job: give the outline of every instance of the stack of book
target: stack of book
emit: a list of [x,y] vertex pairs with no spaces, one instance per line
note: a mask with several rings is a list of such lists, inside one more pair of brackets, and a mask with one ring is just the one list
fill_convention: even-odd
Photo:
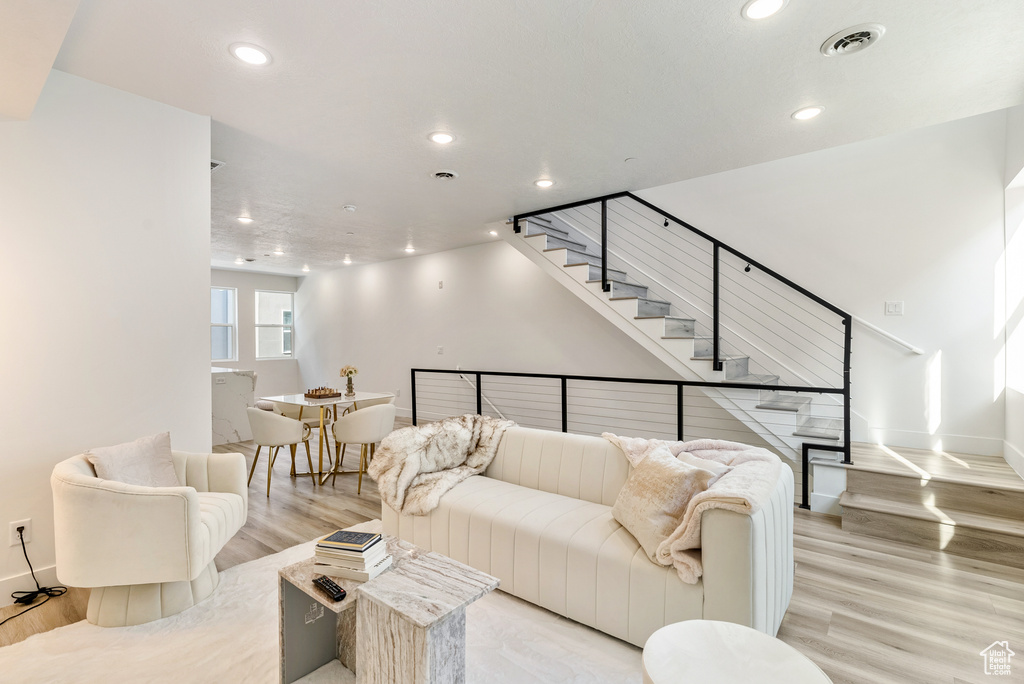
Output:
[[374,578],[388,568],[392,562],[392,558],[386,551],[386,544],[380,534],[339,530],[321,539],[317,544],[315,551],[315,570],[321,574],[364,582]]

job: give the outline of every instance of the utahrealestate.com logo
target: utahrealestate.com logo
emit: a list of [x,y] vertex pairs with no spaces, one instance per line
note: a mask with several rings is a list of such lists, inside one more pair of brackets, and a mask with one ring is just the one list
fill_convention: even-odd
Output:
[[1008,641],[996,641],[980,652],[980,654],[984,659],[984,671],[985,675],[1008,676],[1011,674],[1011,658],[1016,654],[1010,649]]

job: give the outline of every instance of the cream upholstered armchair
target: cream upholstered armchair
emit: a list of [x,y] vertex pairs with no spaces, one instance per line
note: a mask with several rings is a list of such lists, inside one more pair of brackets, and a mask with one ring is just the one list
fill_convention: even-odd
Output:
[[84,454],[59,462],[51,475],[54,503],[56,567],[59,580],[67,585],[92,589],[87,611],[87,621],[100,626],[120,626],[140,624],[178,613],[210,596],[219,582],[214,557],[247,520],[246,462],[240,453],[192,454],[174,451],[172,457],[177,479],[186,486],[150,487],[100,479]]

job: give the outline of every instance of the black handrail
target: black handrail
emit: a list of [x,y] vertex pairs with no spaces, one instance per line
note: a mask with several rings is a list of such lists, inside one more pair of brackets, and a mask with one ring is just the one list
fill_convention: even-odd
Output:
[[[709,387],[735,389],[765,389],[764,385],[741,383],[620,377],[525,372],[493,371],[477,371],[442,369],[412,368],[410,381],[411,391],[411,416],[413,425],[418,425],[416,373],[448,374],[462,376],[475,375],[475,400],[478,414],[482,413],[483,392],[482,381],[484,376],[553,379],[560,381],[561,431],[568,432],[568,381],[604,382],[672,386],[676,387],[676,434],[679,441],[684,439],[684,387]],[[846,463],[850,463],[849,427],[847,423],[844,435],[845,442],[843,446],[802,442],[802,494],[800,508],[809,509],[809,451],[817,450],[844,453]],[[804,393],[827,394],[846,394],[848,389],[813,387],[774,386],[770,389]]]
[[[841,394],[843,398],[843,426],[844,444],[842,448],[832,447],[824,450],[843,452],[843,463],[851,464],[851,368],[852,316],[843,310],[770,268],[681,219],[628,191],[622,191],[593,198],[576,201],[552,207],[517,214],[512,218],[515,233],[521,232],[520,221],[532,217],[594,204],[599,202],[601,206],[601,276],[602,290],[606,292],[612,289],[608,280],[608,221],[607,202],[615,200],[628,198],[711,243],[713,247],[712,362],[714,370],[720,371],[724,368],[720,335],[720,263],[722,250],[745,262],[748,270],[753,267],[840,317],[844,329],[842,389],[771,386],[772,390],[783,391]],[[683,386],[763,389],[767,386],[738,383],[702,383],[688,382],[679,385],[681,393]],[[678,423],[682,424],[681,412]],[[581,377],[574,379],[593,379]]]

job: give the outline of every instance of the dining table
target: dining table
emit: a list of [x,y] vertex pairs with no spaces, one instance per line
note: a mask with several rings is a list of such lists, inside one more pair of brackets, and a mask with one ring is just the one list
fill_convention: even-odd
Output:
[[364,402],[392,397],[393,393],[380,393],[356,391],[353,396],[345,396],[322,398],[308,398],[303,394],[291,394],[275,396],[261,397],[261,400],[299,406],[299,420],[306,410],[319,410],[319,442],[317,475],[321,484],[326,478],[323,473],[323,463],[324,447],[327,437],[325,430],[327,412],[332,411],[335,421],[339,417],[338,406],[358,410],[360,402]]

